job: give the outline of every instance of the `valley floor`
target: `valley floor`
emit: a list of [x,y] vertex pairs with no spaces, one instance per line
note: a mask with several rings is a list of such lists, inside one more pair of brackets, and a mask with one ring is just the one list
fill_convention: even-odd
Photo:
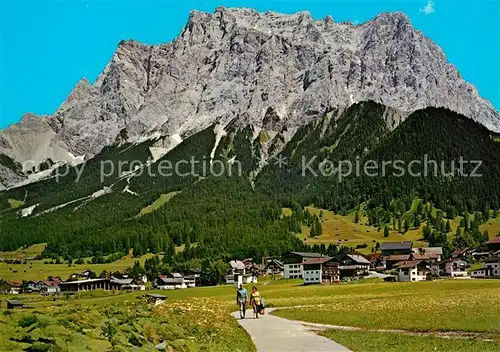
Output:
[[[297,321],[328,324],[321,328],[305,324],[301,327],[293,325],[310,337],[310,331],[319,330],[320,334],[353,351],[455,351],[500,350],[500,280],[444,280],[415,283],[384,283],[379,279],[371,279],[354,284],[302,286],[300,280],[260,280],[258,287],[269,308],[282,307],[271,315]],[[160,311],[144,304],[144,292],[117,293],[100,291],[88,292],[68,297],[62,296],[55,299],[36,295],[22,295],[14,298],[23,300],[35,309],[0,312],[0,323],[3,332],[0,337],[0,351],[16,351],[33,344],[50,342],[81,347],[72,350],[100,350],[111,347],[111,342],[105,337],[109,322],[119,326],[114,333],[117,346],[129,348],[139,340],[144,342],[140,350],[146,350],[163,341],[189,351],[199,348],[209,351],[233,350],[235,345],[242,351],[253,351],[251,339],[229,314],[236,310],[234,286],[225,285],[172,291],[149,291],[168,295],[167,302]],[[331,325],[350,326],[360,330],[331,329]],[[259,332],[265,340],[274,331],[270,328]],[[265,323],[266,318],[273,324],[271,316],[266,314],[263,320],[250,321],[251,324]],[[389,329],[405,329],[405,333],[380,332]],[[169,330],[161,328],[168,320]],[[446,339],[440,336],[447,332]],[[25,340],[29,334],[32,340]]]

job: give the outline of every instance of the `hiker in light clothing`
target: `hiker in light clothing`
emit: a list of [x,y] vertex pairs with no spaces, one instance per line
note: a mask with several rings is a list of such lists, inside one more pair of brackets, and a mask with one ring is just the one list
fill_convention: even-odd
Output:
[[240,314],[240,318],[243,319],[245,318],[247,299],[247,290],[240,284],[238,291],[237,289],[236,303],[239,307]]
[[261,308],[261,296],[256,287],[254,286],[253,286],[251,295],[250,296],[250,303],[252,306],[255,318],[258,319],[259,317],[259,311]]

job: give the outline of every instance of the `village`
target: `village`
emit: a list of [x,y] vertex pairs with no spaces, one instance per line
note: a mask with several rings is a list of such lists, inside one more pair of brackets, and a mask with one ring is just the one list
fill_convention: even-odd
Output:
[[[273,279],[299,279],[304,285],[321,284],[332,284],[372,277],[382,278],[387,282],[414,282],[446,278],[477,279],[500,279],[500,235],[486,243],[487,250],[482,251],[472,248],[464,248],[455,250],[449,259],[443,259],[443,249],[439,247],[413,247],[412,241],[394,242],[385,242],[380,245],[379,251],[366,255],[357,252],[347,253],[342,252],[334,256],[311,252],[290,252],[283,254],[281,258],[264,258],[261,263],[255,263],[253,259],[232,260],[228,263],[226,273],[222,281],[226,284],[236,286],[248,284],[257,284],[260,277],[269,277]],[[97,274],[91,270],[71,274],[68,278],[52,277],[37,281],[23,279],[6,281],[0,278],[0,294],[14,295],[28,293],[46,296],[77,293],[83,291],[106,290],[127,291],[172,290],[193,288],[201,285],[200,276],[201,270],[191,269],[181,273],[175,273],[149,278],[144,275],[137,278],[132,278],[124,272],[106,273]],[[8,264],[16,264],[17,260],[9,260]],[[17,307],[24,307],[20,301]]]

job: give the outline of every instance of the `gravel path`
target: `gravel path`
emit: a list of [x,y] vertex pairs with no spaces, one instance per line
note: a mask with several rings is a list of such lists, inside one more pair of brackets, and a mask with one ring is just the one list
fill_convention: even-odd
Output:
[[267,309],[266,314],[258,319],[253,319],[251,311],[247,311],[247,317],[243,320],[239,318],[239,312],[233,313],[233,317],[237,319],[239,323],[249,334],[256,347],[258,352],[321,352],[325,351],[336,352],[351,352],[347,348],[329,339],[316,334],[309,328],[297,322],[267,314],[273,309]]

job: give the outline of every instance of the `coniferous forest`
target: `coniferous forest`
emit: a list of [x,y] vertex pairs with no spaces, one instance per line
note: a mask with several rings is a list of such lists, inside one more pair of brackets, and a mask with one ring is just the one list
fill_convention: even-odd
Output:
[[[264,130],[255,138],[252,128],[228,128],[228,132],[219,143],[214,154],[219,165],[225,165],[223,174],[217,177],[206,172],[216,140],[213,126],[184,140],[180,145],[158,160],[151,162],[150,148],[156,141],[107,147],[95,158],[68,170],[64,166],[54,172],[52,178],[0,193],[0,250],[11,250],[37,243],[48,243],[43,256],[71,260],[86,257],[98,257],[134,249],[134,256],[146,253],[165,253],[168,261],[182,262],[250,257],[257,259],[305,248],[296,235],[302,224],[310,227],[312,236],[321,234],[321,223],[301,210],[310,204],[340,214],[347,214],[363,205],[371,225],[382,229],[393,220],[406,230],[428,220],[423,236],[430,244],[441,245],[449,249],[471,243],[482,243],[486,239],[477,230],[478,224],[500,208],[500,144],[496,136],[479,124],[445,109],[430,108],[415,112],[394,130],[384,118],[387,107],[371,102],[355,104],[345,111],[330,110],[325,112],[324,117],[297,130],[289,142],[283,145],[285,131],[280,131],[272,138],[263,138]],[[394,164],[387,166],[385,176],[351,175],[340,178],[332,171],[330,176],[315,175],[311,172],[303,172],[303,160],[313,160],[308,165],[314,170],[348,160],[361,163],[371,160],[381,164],[387,160],[407,162],[424,159],[425,154],[427,159],[442,162],[446,171],[434,174],[433,163],[427,177],[395,176],[399,170]],[[154,170],[163,161],[175,162],[193,158],[200,161],[187,175],[150,176],[146,168]],[[465,160],[481,160],[480,177],[467,177],[450,173],[452,161]],[[458,231],[452,244],[443,234],[449,233],[445,220],[457,215],[467,216],[474,214]],[[397,217],[410,208],[415,197],[441,211],[438,217],[421,205],[412,218]],[[259,165],[262,154],[277,151],[287,162],[286,166],[276,164],[270,159],[266,165]],[[100,169],[103,160],[116,166],[103,181]],[[148,166],[140,169],[117,167],[137,160]],[[156,203],[163,196],[169,200],[147,212],[140,211]],[[32,214],[23,217],[20,210],[36,205]],[[282,206],[293,209],[291,216],[282,216]],[[174,247],[185,244],[183,253],[175,255]],[[241,163],[241,174],[236,172],[234,159]],[[23,206],[13,207],[12,200],[23,201]],[[472,173],[473,165],[466,165],[463,171]],[[424,172],[420,163],[413,170]]]

